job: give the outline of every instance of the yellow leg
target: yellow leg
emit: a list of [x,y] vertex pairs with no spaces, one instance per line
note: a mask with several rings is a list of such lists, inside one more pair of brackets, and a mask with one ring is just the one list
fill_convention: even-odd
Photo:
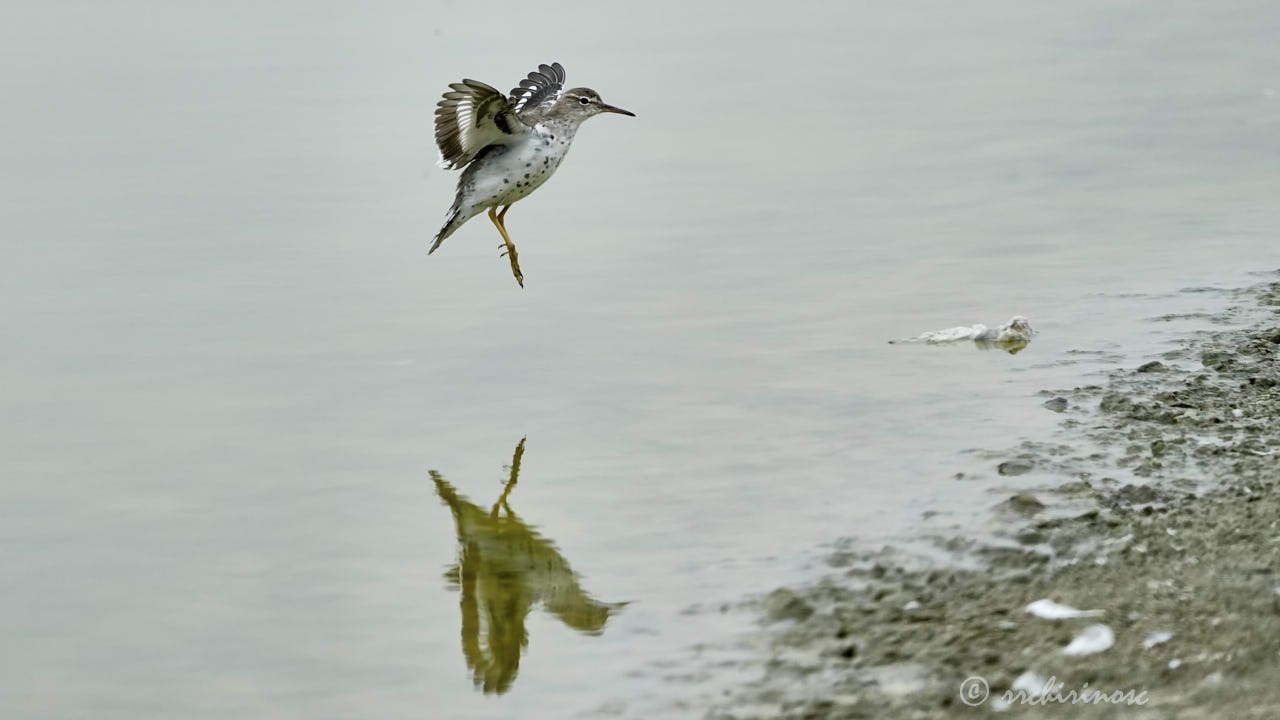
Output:
[[508,482],[504,488],[502,495],[494,505],[491,512],[491,517],[497,519],[500,508],[505,509],[509,517],[515,516],[508,504],[508,498],[510,493],[514,488],[518,480],[520,469],[521,461],[525,446],[526,438],[522,438],[515,450],[510,470],[510,477]]
[[503,237],[505,250],[502,254],[509,257],[513,274],[520,286],[523,287],[523,276],[518,263],[518,255],[515,247],[511,240],[505,227],[504,220],[505,215],[511,206],[507,205],[499,213],[496,206],[492,206],[489,210],[488,215]]

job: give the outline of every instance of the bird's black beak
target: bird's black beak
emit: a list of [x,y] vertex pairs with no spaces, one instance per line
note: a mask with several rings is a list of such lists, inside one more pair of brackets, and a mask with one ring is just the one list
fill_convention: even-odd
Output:
[[627,116],[635,117],[635,114],[629,111],[613,106],[607,104],[601,103],[600,108],[601,106],[602,111],[626,115]]

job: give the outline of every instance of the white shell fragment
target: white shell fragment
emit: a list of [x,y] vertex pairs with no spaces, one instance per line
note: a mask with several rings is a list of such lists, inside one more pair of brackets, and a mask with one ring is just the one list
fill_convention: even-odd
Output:
[[1113,646],[1115,642],[1114,632],[1108,626],[1101,624],[1094,624],[1088,626],[1060,652],[1065,655],[1078,656],[1094,654],[1102,652]]
[[1055,602],[1047,598],[1035,601],[1027,605],[1025,611],[1039,618],[1054,620],[1088,617],[1100,617],[1104,614],[1103,610],[1096,609],[1090,610],[1081,610]]
[[1047,679],[1032,671],[1028,670],[1015,679],[1009,688],[1014,691],[1023,691],[1030,697],[1038,697],[1044,689],[1047,683]]
[[[1047,687],[1051,687],[1049,681],[1033,671],[1028,670],[1015,679],[1009,688],[1012,693],[1020,692],[1025,693],[1027,701],[1036,700],[1042,696]],[[1007,694],[995,698],[991,704],[991,709],[996,712],[1004,712],[1012,708],[1013,702]]]
[[1147,635],[1143,642],[1144,649],[1150,649],[1156,646],[1167,642],[1175,635],[1169,631],[1153,631]]

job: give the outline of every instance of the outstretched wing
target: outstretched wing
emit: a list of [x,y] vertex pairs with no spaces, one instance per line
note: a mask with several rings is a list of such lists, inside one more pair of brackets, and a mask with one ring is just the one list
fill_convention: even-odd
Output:
[[510,95],[514,105],[515,112],[522,116],[527,112],[552,105],[559,99],[566,77],[564,69],[557,61],[549,65],[541,64],[536,72],[529,73],[528,77],[520,82],[519,86],[512,89]]
[[489,85],[465,78],[461,83],[453,83],[438,104],[435,123],[435,139],[440,152],[439,165],[446,169],[458,169],[467,165],[481,149],[489,145],[510,143],[527,133],[529,128],[517,117],[514,102]]

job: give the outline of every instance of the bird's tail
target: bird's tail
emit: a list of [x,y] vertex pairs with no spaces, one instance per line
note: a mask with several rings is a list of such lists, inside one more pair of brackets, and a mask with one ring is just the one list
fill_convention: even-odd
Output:
[[446,222],[434,238],[434,242],[429,250],[428,254],[432,253],[469,218],[464,218],[459,207],[456,204],[451,210]]

